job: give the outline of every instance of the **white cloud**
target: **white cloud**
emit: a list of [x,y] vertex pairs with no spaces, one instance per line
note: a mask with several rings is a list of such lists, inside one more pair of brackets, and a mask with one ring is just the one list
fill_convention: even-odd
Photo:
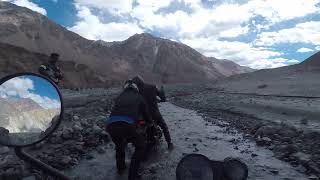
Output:
[[17,97],[22,98],[30,98],[42,107],[46,109],[59,108],[60,108],[61,105],[59,100],[53,99],[50,98],[45,96],[41,96],[32,92],[31,90],[35,90],[36,86],[35,88],[33,81],[31,79],[27,78],[16,77],[16,78],[11,79],[0,85],[0,97],[3,98]]
[[137,33],[140,33],[144,31],[136,24],[134,23],[117,23],[113,22],[109,23],[103,23],[99,20],[98,16],[93,15],[88,7],[84,6],[80,6],[78,5],[77,7],[78,11],[77,15],[80,20],[72,27],[68,29],[74,32],[75,32],[88,39],[95,40],[102,39],[100,40],[111,41],[117,41],[124,40],[133,35]]
[[318,51],[320,51],[320,46],[316,46],[315,49]]
[[143,7],[141,8],[153,9],[151,10],[156,11],[160,9],[161,8],[167,7],[175,0],[137,0],[138,6]]
[[319,7],[315,6],[320,2],[319,0],[290,0],[290,2],[282,0],[252,0],[242,6],[246,8],[251,12],[256,15],[259,15],[266,18],[266,19],[272,23],[280,22],[286,20],[294,19],[294,18],[306,16],[306,15],[314,13],[319,12]]
[[279,67],[287,65],[278,58],[275,59],[274,57],[280,56],[283,54],[266,48],[258,48],[254,47],[250,44],[234,41],[235,42],[225,41],[221,41],[213,39],[207,38],[200,38],[198,39],[181,39],[181,42],[186,44],[196,49],[204,54],[204,55],[218,58],[219,59],[228,59],[233,61],[241,65],[249,66],[249,67],[257,69],[268,68],[272,68]]
[[40,13],[44,15],[47,15],[47,13],[45,9],[32,2],[28,0],[1,0],[4,1],[10,2],[12,3],[22,7],[25,7],[34,11]]
[[74,0],[74,1],[77,5],[91,7],[101,9],[105,9],[111,12],[118,13],[127,13],[131,11],[132,10],[132,6],[133,0]]
[[300,63],[300,61],[299,60],[291,59],[293,60],[288,60],[287,63],[292,64]]
[[[295,27],[278,31],[280,32],[262,32],[266,30],[271,31],[274,25],[281,22],[320,12],[317,6],[320,0],[291,0],[290,2],[278,0],[249,0],[242,4],[235,1],[225,1],[221,4],[210,7],[205,7],[201,0],[136,0],[136,6],[132,6],[134,0],[94,0],[90,1],[80,0],[75,0],[77,7],[80,20],[75,25],[69,29],[89,39],[110,41],[123,40],[134,34],[149,30],[174,35],[176,40],[179,40],[198,50],[205,55],[214,56],[218,58],[229,59],[241,64],[255,68],[263,68],[278,67],[295,62],[297,60],[281,59],[277,58],[283,54],[272,49],[258,47],[261,46],[272,46],[281,43],[307,43],[316,45],[320,45],[320,32],[319,22],[315,21],[297,24]],[[120,22],[104,23],[99,20],[99,16],[91,12],[89,8],[96,8],[102,11],[106,10],[112,13],[121,19],[123,17],[131,17],[135,19],[130,22]],[[263,33],[258,35],[255,41],[250,43],[221,41],[221,38],[235,38],[253,32]],[[173,1],[183,2],[190,7],[192,11],[186,12],[178,8],[174,11],[167,13],[157,11],[162,8],[169,7]],[[257,17],[263,17],[264,21],[254,19]]]
[[312,52],[315,50],[308,48],[301,48],[296,51],[300,53]]
[[296,24],[295,27],[287,29],[283,29],[277,32],[264,32],[260,34],[257,36],[256,45],[263,46],[272,46],[276,44],[283,43],[305,43],[317,45],[320,45],[320,21],[309,21],[311,22],[307,22]]
[[213,36],[217,38],[222,37],[235,37],[242,34],[246,34],[248,31],[248,27],[241,26],[242,23],[248,21],[251,16],[248,12],[241,8],[237,5],[222,5],[213,9],[197,8],[193,13],[189,14],[183,11],[179,10],[171,13],[163,14],[159,14],[155,13],[153,8],[151,8],[144,6],[138,6],[134,8],[131,14],[134,17],[138,19],[140,24],[145,28],[152,29],[158,29],[172,32],[180,37],[207,37],[208,35]]

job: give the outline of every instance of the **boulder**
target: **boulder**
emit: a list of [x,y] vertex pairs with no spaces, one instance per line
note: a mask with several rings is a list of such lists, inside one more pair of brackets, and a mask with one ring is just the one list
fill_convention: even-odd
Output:
[[263,138],[259,137],[257,139],[256,137],[256,142],[258,146],[268,146],[272,144],[272,140],[270,138],[266,137],[261,137]]
[[278,129],[277,128],[270,126],[263,126],[261,127],[256,131],[254,136],[257,137],[273,137],[275,133],[276,135],[278,131]]

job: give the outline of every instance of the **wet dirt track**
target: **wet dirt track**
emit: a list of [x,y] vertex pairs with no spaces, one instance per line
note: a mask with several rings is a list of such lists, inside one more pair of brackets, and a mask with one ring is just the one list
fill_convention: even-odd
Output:
[[[200,153],[209,157],[210,159],[221,160],[229,156],[240,158],[248,164],[249,168],[249,179],[302,179],[308,179],[305,175],[298,172],[288,164],[279,160],[274,157],[272,152],[261,147],[257,147],[254,143],[244,139],[235,130],[225,129],[229,126],[223,122],[217,121],[209,122],[205,121],[203,117],[194,111],[178,107],[170,103],[162,103],[160,106],[161,111],[169,127],[175,148],[172,152],[166,150],[166,143],[162,142],[161,146],[158,153],[154,154],[151,159],[143,164],[143,179],[175,180],[175,169],[179,161],[185,154],[192,153]],[[85,159],[81,161],[79,165],[70,170],[66,173],[79,179],[112,180],[123,180],[127,179],[127,173],[119,177],[116,172],[113,144],[111,143],[99,147],[97,151],[92,152],[91,159]],[[129,165],[132,149],[129,145],[127,152],[127,165]]]

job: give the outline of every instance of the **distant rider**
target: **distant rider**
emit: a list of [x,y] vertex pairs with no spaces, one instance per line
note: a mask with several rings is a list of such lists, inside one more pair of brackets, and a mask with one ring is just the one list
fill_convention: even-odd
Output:
[[130,80],[125,83],[123,92],[117,97],[109,118],[107,122],[107,129],[116,147],[116,161],[118,173],[121,174],[126,169],[125,160],[125,149],[127,142],[132,142],[135,147],[135,151],[132,157],[129,172],[128,180],[134,180],[139,177],[138,171],[140,164],[141,160],[144,158],[144,154],[146,146],[144,136],[137,133],[136,125],[141,115],[143,117],[147,124],[152,125],[152,120],[147,108],[144,98],[139,94],[139,90],[137,85],[132,82],[134,81]]
[[59,54],[55,53],[52,53],[50,56],[49,62],[41,65],[38,70],[40,74],[45,76],[52,80],[54,83],[58,84],[60,80],[64,79],[63,78],[63,75],[60,69],[56,64],[58,62],[59,58]]
[[171,150],[173,149],[173,144],[171,141],[170,133],[167,125],[160,112],[157,102],[157,96],[164,98],[165,101],[165,98],[157,88],[156,86],[150,84],[144,83],[143,79],[139,76],[137,76],[132,79],[134,83],[136,83],[138,86],[140,90],[141,95],[143,96],[146,101],[148,108],[150,111],[152,118],[161,128],[168,145],[168,149]]

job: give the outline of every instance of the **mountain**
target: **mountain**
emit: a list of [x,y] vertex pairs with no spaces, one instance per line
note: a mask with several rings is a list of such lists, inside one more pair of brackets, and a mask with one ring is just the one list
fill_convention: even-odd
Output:
[[318,52],[316,53],[310,57],[306,59],[306,60],[301,63],[302,64],[306,66],[315,67],[320,67],[320,52]]
[[246,72],[245,68],[241,68],[233,64],[218,61],[204,56],[195,50],[183,44],[164,39],[158,38],[146,33],[141,34],[137,34],[124,41],[116,42],[92,41],[84,38],[74,33],[69,31],[63,27],[54,23],[44,16],[28,9],[5,2],[0,2],[0,41],[4,43],[22,47],[29,51],[45,54],[49,54],[53,52],[59,53],[63,61],[72,61],[78,64],[83,64],[97,73],[98,79],[103,82],[118,81],[122,81],[132,76],[139,74],[143,76],[146,80],[158,83],[163,82],[169,83],[201,81],[209,81],[225,77],[231,75]]
[[256,70],[245,66],[241,66],[237,64],[232,61],[224,59],[217,59],[213,57],[209,57],[209,59],[212,63],[215,68],[218,69],[220,73],[221,73],[225,76],[230,76],[238,74],[254,72]]
[[22,132],[39,131],[37,132],[45,131],[49,126],[53,118],[60,113],[60,109],[44,109],[34,101],[32,99],[26,98],[13,99],[13,98],[8,99],[6,98],[0,98],[0,116],[1,120],[0,123],[0,127],[3,127],[9,130],[10,133],[18,132]]
[[318,52],[301,63],[299,64],[288,66],[272,69],[265,69],[256,71],[251,73],[243,74],[236,75],[222,80],[217,82],[213,87],[229,92],[254,93],[263,94],[267,94],[307,96],[319,96],[320,82],[320,52]]
[[22,112],[43,109],[40,105],[31,99],[29,98],[8,98],[10,99],[6,99],[8,103],[9,103],[13,106],[19,111]]
[[8,102],[7,103],[6,99],[0,97],[0,119],[1,119],[0,123],[0,127],[6,127],[9,123],[9,119],[7,117],[18,113],[18,110]]
[[[6,44],[0,42],[0,77],[20,72],[29,72],[38,73],[38,69],[41,64],[49,60],[49,56],[43,54],[31,52],[23,48],[10,45]],[[64,74],[64,78],[61,84],[60,83],[61,87],[70,88],[79,87],[79,88],[102,87],[107,87],[111,85],[112,81],[105,81],[102,77],[102,75],[96,72],[86,65],[77,63],[72,61],[60,61],[59,65]]]

